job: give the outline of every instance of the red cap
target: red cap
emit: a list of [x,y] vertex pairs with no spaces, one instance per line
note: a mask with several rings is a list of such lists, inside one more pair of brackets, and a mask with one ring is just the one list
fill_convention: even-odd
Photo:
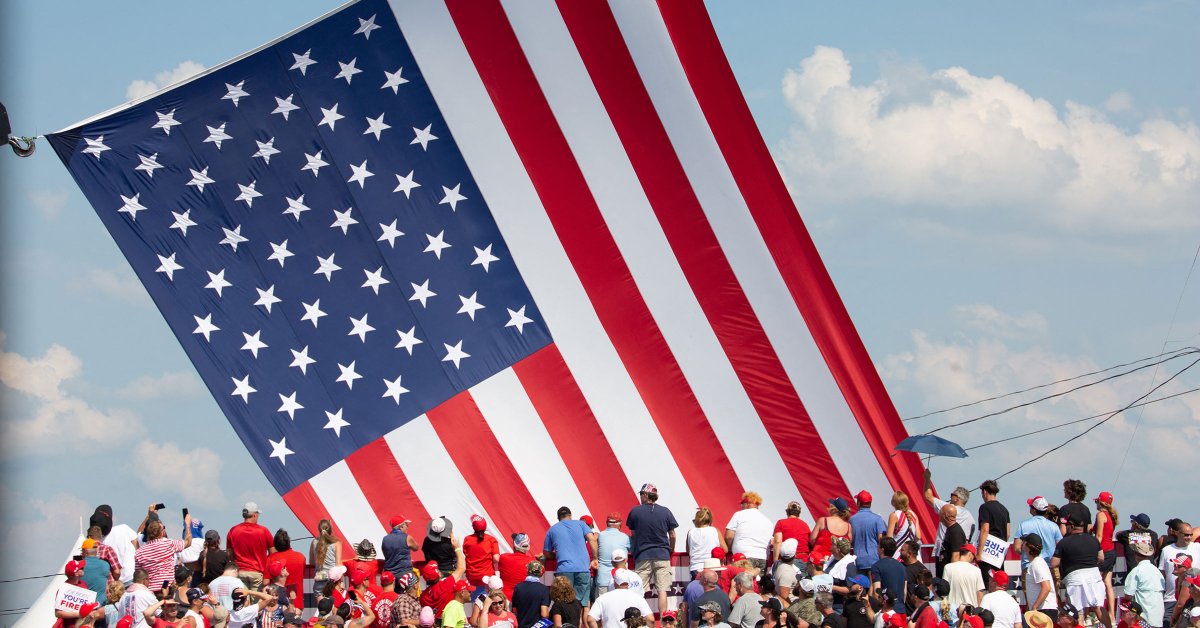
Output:
[[972,544],[968,543],[964,544],[960,547],[960,552],[965,553],[970,552],[968,553],[978,554],[977,548]]
[[872,503],[872,495],[868,491],[864,490],[855,495],[855,499],[860,503]]
[[937,628],[951,628],[949,624],[945,621],[941,621],[937,623]]
[[395,577],[393,573],[388,571],[384,571],[380,576],[381,586],[385,586],[390,585],[395,583]]
[[1184,554],[1180,554],[1176,556],[1170,561],[1176,566],[1187,568],[1191,568],[1193,563],[1191,556]]
[[84,570],[84,561],[76,561],[72,560],[67,562],[64,567],[64,574],[69,577],[71,577]]
[[421,574],[424,579],[432,581],[440,578],[439,566],[436,561],[430,560],[421,569]]
[[97,609],[100,608],[100,605],[94,602],[82,605],[79,610],[79,618],[85,618]]
[[391,528],[395,528],[405,523],[409,523],[412,521],[406,517],[402,515],[397,515],[390,518],[389,524]]
[[711,557],[723,560],[726,558],[726,551],[722,548],[718,546],[713,548],[711,553]]
[[1099,503],[1103,503],[1108,505],[1112,504],[1114,498],[1111,492],[1103,491],[1096,497],[1094,501]]
[[476,532],[480,532],[486,530],[487,526],[487,522],[484,518],[478,515],[472,515],[470,519],[471,521],[472,529]]
[[472,585],[466,580],[458,580],[455,584],[454,589],[455,593],[472,589]]
[[368,573],[361,569],[354,569],[350,575],[350,582],[352,586],[357,586],[363,583],[368,577]]
[[131,628],[134,621],[132,616],[126,615],[121,618],[116,624],[116,628]]
[[661,615],[661,619],[665,620],[668,618],[672,619],[676,619],[677,615],[675,611],[671,610],[666,610]]
[[268,564],[268,574],[269,578],[273,579],[279,576],[282,572],[284,566],[282,562],[276,562]]
[[618,511],[613,511],[608,514],[606,518],[607,522],[618,523],[623,522],[623,516]]
[[1185,580],[1191,585],[1195,587],[1200,588],[1200,576],[1190,577]]
[[809,554],[808,562],[814,564],[823,563],[828,557],[826,553],[822,551],[814,551]]
[[590,529],[595,527],[594,519],[589,515],[585,514],[580,517],[580,520],[586,524]]
[[745,553],[738,553],[734,553],[731,558],[731,562],[735,562],[746,559]]
[[981,618],[975,615],[970,615],[965,617],[963,621],[964,624],[969,624],[973,628],[984,628],[983,622]]
[[1008,585],[1010,580],[1009,576],[1006,572],[997,570],[991,573],[991,577],[995,583],[1005,589]]

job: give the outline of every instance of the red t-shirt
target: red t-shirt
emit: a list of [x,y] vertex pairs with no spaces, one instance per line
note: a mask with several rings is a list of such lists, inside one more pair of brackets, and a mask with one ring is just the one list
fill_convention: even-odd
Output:
[[744,570],[729,564],[725,570],[718,572],[718,587],[727,593],[731,592],[732,582],[733,578]]
[[499,554],[499,545],[495,538],[485,533],[482,539],[473,534],[463,539],[462,546],[465,558],[466,578],[473,586],[484,586],[483,578],[496,572],[492,556]]
[[444,577],[429,587],[421,594],[420,599],[422,606],[429,606],[434,610],[436,617],[440,618],[445,607],[453,598],[456,581],[451,577]]
[[281,562],[288,572],[288,576],[285,583],[285,587],[290,594],[294,592],[295,596],[292,600],[292,604],[298,610],[303,610],[303,588],[306,559],[303,554],[291,549],[268,555],[266,562],[268,566]]
[[269,548],[273,547],[273,536],[269,529],[259,524],[248,522],[243,522],[232,527],[226,535],[227,549],[230,559],[236,562],[240,570],[257,572],[265,574],[267,570],[267,556]]
[[936,628],[938,624],[937,614],[932,607],[927,604],[923,604],[918,615],[914,617],[910,616],[910,620],[915,622],[915,628]]
[[360,570],[368,574],[367,582],[369,587],[376,585],[376,578],[379,568],[379,564],[377,560],[369,560],[369,561],[353,559],[353,560],[344,561],[343,565],[347,568],[347,576],[353,574],[355,570]]
[[796,557],[802,560],[806,560],[809,552],[809,541],[811,530],[809,526],[806,522],[799,518],[787,517],[776,522],[774,529],[775,534],[782,533],[782,540],[797,539],[797,546]]
[[500,555],[499,570],[503,585],[503,590],[506,597],[511,600],[514,587],[527,577],[527,565],[535,560],[535,557],[526,553],[508,553]]
[[[371,608],[376,617],[375,622],[371,625],[375,628],[381,628],[392,625],[391,619],[393,603],[397,599],[398,593],[394,592],[380,592],[376,595],[376,599]],[[381,623],[381,618],[384,619]]]

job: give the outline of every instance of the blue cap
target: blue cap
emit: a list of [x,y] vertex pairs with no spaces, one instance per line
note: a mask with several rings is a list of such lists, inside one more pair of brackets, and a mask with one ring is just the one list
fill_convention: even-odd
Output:
[[847,583],[852,585],[856,584],[860,586],[864,589],[870,588],[870,582],[866,575],[858,574],[848,579]]
[[848,501],[844,498],[839,497],[832,499],[828,500],[830,505],[841,511],[849,510],[850,507]]
[[1139,525],[1146,528],[1150,527],[1150,519],[1148,515],[1144,513],[1139,513],[1139,514],[1131,516],[1130,519],[1135,522]]

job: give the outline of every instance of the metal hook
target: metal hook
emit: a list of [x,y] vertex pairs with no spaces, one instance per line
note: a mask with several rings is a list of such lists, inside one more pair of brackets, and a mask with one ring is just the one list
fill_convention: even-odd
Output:
[[16,155],[23,158],[31,156],[36,151],[35,138],[9,137],[8,143]]

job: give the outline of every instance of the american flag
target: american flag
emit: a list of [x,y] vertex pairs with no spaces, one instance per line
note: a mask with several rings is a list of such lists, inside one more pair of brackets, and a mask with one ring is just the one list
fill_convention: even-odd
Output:
[[829,498],[867,489],[883,497],[895,489],[921,494],[919,460],[890,450],[906,434],[757,131],[701,2],[612,0],[361,0],[186,82],[53,134],[49,139],[138,275],[232,425],[269,480],[306,525],[330,516],[343,539],[380,539],[390,517],[483,516],[503,543],[511,532],[528,532],[536,545],[560,505],[601,516],[636,504],[636,486],[653,481],[683,522],[697,504],[711,507],[720,527],[735,510],[742,490],[756,489],[776,515],[793,498],[807,504],[807,517],[823,515]]

